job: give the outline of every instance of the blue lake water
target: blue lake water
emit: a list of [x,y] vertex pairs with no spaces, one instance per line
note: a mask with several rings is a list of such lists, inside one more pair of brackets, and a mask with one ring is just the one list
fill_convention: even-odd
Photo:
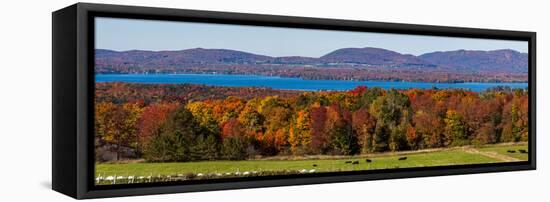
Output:
[[525,88],[529,85],[526,83],[440,83],[418,82],[377,81],[359,81],[337,80],[306,80],[298,78],[273,77],[269,76],[245,75],[199,74],[95,74],[95,82],[125,82],[138,83],[161,84],[200,84],[217,86],[238,87],[269,87],[274,89],[315,91],[322,90],[333,90],[340,91],[353,89],[358,86],[379,87],[386,89],[394,88],[399,89],[418,88],[427,89],[435,87],[440,88],[460,88],[478,92],[497,86],[508,86],[512,88]]

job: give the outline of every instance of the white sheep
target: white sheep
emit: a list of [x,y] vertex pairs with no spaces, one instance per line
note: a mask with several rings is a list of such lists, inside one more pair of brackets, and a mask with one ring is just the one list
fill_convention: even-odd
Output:
[[97,178],[96,176],[96,183],[98,183],[103,180],[103,178],[100,174]]
[[127,178],[129,182],[129,183],[133,183],[134,181],[134,176],[128,176],[128,178]]
[[114,176],[108,176],[106,179],[106,180],[111,182],[113,184],[117,183],[116,182],[116,175]]

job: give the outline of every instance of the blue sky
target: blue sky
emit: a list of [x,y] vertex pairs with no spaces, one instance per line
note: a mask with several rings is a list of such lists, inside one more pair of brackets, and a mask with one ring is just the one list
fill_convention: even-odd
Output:
[[523,41],[496,40],[410,35],[339,31],[287,28],[197,23],[109,18],[96,18],[96,48],[121,51],[130,50],[180,50],[194,48],[219,48],[236,50],[271,56],[296,56],[319,57],[337,49],[353,47],[357,48],[368,47],[384,48],[406,54],[418,55],[435,51],[443,51],[464,49],[469,50],[484,50],[511,49],[526,53],[528,49],[528,43]]

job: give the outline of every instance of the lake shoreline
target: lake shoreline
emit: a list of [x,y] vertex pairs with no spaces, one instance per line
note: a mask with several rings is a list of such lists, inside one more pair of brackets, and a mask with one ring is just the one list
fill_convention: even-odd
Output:
[[291,78],[305,80],[317,80],[340,81],[364,81],[387,82],[400,82],[423,83],[432,83],[449,84],[472,83],[528,83],[528,81],[498,81],[500,80],[490,82],[474,81],[460,81],[462,82],[456,81],[452,82],[438,81],[431,82],[416,80],[392,79],[394,80],[384,79],[313,79],[301,77],[297,77],[277,75],[272,75],[250,74],[235,74],[213,73],[207,73],[209,72],[203,73],[194,72],[184,73],[186,72],[180,73],[125,73],[121,72],[119,73],[96,73],[93,75],[154,75],[195,75],[199,76],[204,75],[212,75],[235,76],[249,76],[266,77],[287,78]]
[[513,83],[499,82],[490,83],[484,82],[443,83],[431,82],[388,81],[382,81],[370,80],[366,81],[354,80],[310,80],[299,78],[273,76],[251,75],[223,74],[95,74],[95,81],[99,83],[106,82],[122,82],[152,84],[198,84],[215,86],[236,87],[249,87],[270,88],[278,90],[317,91],[344,91],[353,89],[358,86],[379,87],[386,89],[408,89],[412,88],[427,89],[465,89],[477,92],[496,87],[504,86],[516,89],[528,87],[528,83],[523,83],[511,82]]

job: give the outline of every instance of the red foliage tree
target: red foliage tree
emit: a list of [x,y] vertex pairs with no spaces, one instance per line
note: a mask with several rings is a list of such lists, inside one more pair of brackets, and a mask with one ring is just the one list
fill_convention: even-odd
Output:
[[180,105],[176,103],[160,103],[158,104],[153,104],[148,106],[144,108],[140,118],[138,122],[138,145],[141,147],[148,143],[150,139],[154,134],[156,130],[164,124],[169,114],[177,108]]

